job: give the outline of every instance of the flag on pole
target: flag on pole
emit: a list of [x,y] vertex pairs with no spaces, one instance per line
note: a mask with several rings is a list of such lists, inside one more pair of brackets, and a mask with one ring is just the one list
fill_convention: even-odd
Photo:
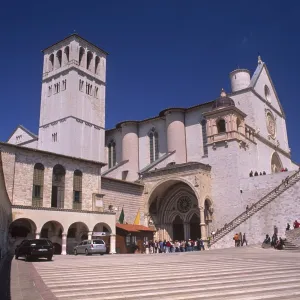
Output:
[[124,210],[123,207],[119,217],[119,223],[122,224],[123,224],[125,215],[124,214]]
[[139,209],[133,224],[136,225],[140,225],[140,211]]

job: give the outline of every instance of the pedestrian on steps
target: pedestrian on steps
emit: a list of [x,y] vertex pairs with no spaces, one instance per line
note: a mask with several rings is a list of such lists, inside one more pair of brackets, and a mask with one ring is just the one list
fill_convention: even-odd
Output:
[[233,238],[233,239],[235,242],[235,247],[238,247],[238,241],[239,237],[238,233],[236,233]]
[[245,242],[246,246],[248,245],[246,237],[246,235],[244,232],[242,240],[242,246],[243,246]]

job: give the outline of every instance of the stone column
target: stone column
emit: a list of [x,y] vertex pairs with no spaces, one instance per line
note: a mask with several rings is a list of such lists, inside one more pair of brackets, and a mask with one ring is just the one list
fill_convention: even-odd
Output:
[[66,255],[67,238],[67,234],[66,233],[62,233],[62,253],[60,254],[65,255]]
[[116,252],[116,236],[115,234],[111,234],[110,237],[110,254],[115,254]]
[[88,240],[92,240],[92,232],[88,232]]
[[204,208],[201,208],[200,211],[200,223],[201,233],[201,237],[203,240],[207,239],[206,229],[205,218],[204,212]]
[[36,232],[35,237],[36,239],[40,239],[40,232]]

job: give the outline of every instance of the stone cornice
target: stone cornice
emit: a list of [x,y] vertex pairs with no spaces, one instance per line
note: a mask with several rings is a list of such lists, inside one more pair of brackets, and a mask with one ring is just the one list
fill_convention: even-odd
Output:
[[102,214],[115,215],[115,213],[113,212],[104,212],[94,211],[84,210],[66,209],[61,208],[43,207],[39,207],[20,205],[12,205],[12,208],[15,209],[19,209],[36,210],[53,211],[57,211],[75,213],[79,213],[98,214]]
[[223,113],[233,111],[238,114],[244,118],[247,116],[246,114],[236,107],[234,106],[230,106],[228,107],[224,107],[207,112],[203,113],[203,117],[204,115],[205,117],[219,114],[225,114]]
[[[101,167],[105,166],[107,164],[99,161],[95,161],[81,158],[69,156],[57,153],[41,150],[33,148],[16,145],[3,142],[0,142],[0,152],[9,153],[13,153],[14,155],[17,151],[15,150],[18,150],[26,152],[33,152],[41,154],[50,155],[54,157],[60,157],[71,160],[80,161],[85,163],[89,163],[97,165]],[[15,151],[10,151],[8,150],[12,149]]]
[[125,184],[132,185],[139,187],[144,188],[144,185],[140,183],[136,182],[128,181],[123,180],[110,177],[103,176],[101,179],[102,182],[107,181],[113,181],[119,183]]
[[143,176],[142,180],[144,181],[145,179],[162,176],[165,175],[180,173],[188,171],[202,170],[208,173],[212,170],[210,165],[197,162],[190,162],[188,163],[174,165],[156,170],[144,173]]
[[50,72],[43,73],[43,77],[42,81],[43,83],[51,80],[56,77],[59,77],[61,74],[74,70],[78,71],[78,73],[83,73],[80,75],[84,74],[89,80],[94,81],[97,83],[105,86],[107,84],[106,83],[97,77],[99,76],[95,74],[88,70],[84,68],[79,66],[79,63],[75,60],[70,60],[67,65],[60,67],[60,68]]
[[61,123],[66,121],[67,119],[72,118],[76,120],[77,122],[82,123],[90,127],[94,126],[93,127],[98,130],[101,129],[105,130],[104,129],[104,127],[99,126],[95,124],[88,122],[76,117],[72,116],[68,116],[57,120],[43,125],[38,128],[46,128],[50,125],[52,126],[57,124],[59,122]]

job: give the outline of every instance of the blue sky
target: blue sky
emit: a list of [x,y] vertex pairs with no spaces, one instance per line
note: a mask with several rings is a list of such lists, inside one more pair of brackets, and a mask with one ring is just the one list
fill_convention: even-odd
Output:
[[37,134],[38,128],[41,85],[42,61],[42,49],[67,36],[76,30],[82,36],[109,52],[107,69],[106,127],[110,128],[123,119],[142,119],[156,115],[164,108],[174,106],[190,106],[215,99],[219,94],[222,87],[230,92],[229,72],[238,67],[247,68],[253,72],[257,64],[258,51],[267,65],[287,116],[288,133],[293,159],[300,163],[300,146],[298,118],[300,110],[299,90],[300,70],[300,25],[299,21],[300,1],[212,1],[141,0],[89,1],[65,1],[57,2],[20,1],[5,1],[1,6],[0,18],[1,44],[0,52],[1,64],[0,82],[1,82],[0,140],[6,140],[17,125],[21,124]]

